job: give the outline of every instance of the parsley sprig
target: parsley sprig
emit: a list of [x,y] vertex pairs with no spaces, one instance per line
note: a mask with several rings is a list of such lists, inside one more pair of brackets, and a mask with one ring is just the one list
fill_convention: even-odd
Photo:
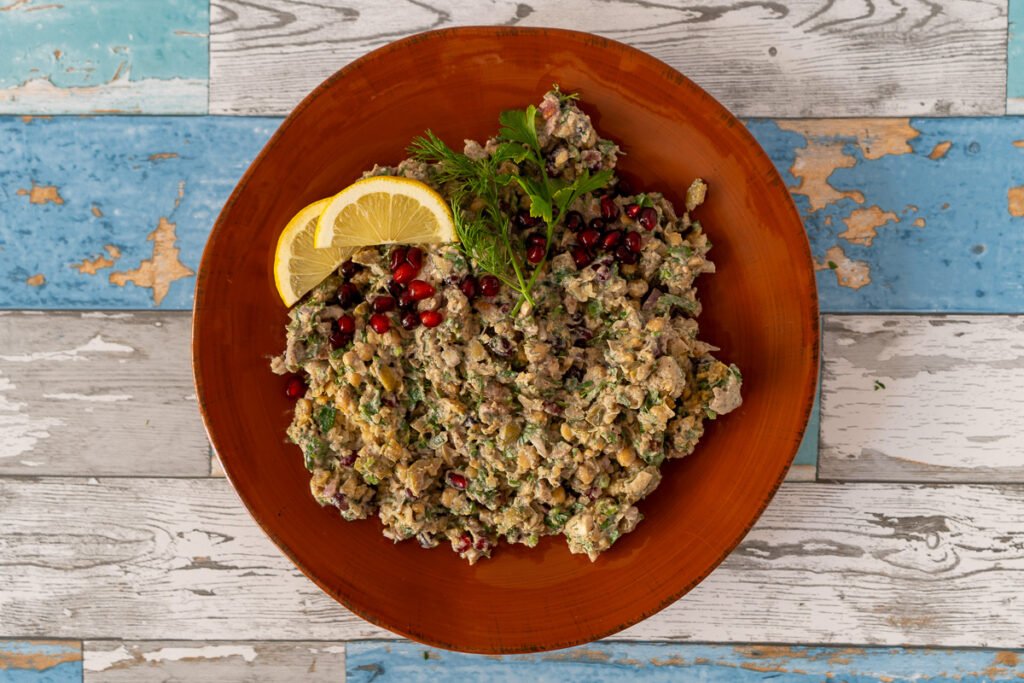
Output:
[[[478,160],[454,151],[431,131],[413,141],[409,151],[418,160],[438,165],[438,181],[454,185],[451,202],[456,231],[464,253],[482,269],[494,275],[521,296],[512,313],[516,314],[524,302],[534,303],[531,292],[547,263],[555,227],[564,217],[572,203],[582,196],[606,186],[613,177],[609,169],[591,175],[586,169],[571,182],[548,176],[546,159],[536,131],[537,108],[531,105],[524,110],[509,110],[501,114],[497,148],[491,155]],[[513,198],[508,189],[514,183],[530,198],[530,215],[545,222],[547,250],[543,258],[526,278],[525,242],[512,229],[509,202]],[[564,103],[572,100],[572,96],[559,97]]]

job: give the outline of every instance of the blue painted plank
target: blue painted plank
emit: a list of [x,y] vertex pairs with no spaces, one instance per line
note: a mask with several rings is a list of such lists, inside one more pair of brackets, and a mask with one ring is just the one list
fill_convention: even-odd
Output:
[[0,113],[92,113],[96,112],[181,113],[206,113],[208,97],[208,56],[209,0],[161,0],[157,2],[133,0],[102,0],[94,2],[53,2],[49,0],[7,0],[0,5]]
[[819,368],[816,392],[811,412],[803,438],[793,462],[797,466],[817,466],[818,462],[820,426],[820,395],[821,379],[820,362]]
[[189,309],[192,304],[194,277],[210,228],[236,182],[278,124],[279,119],[191,117],[125,117],[75,118],[23,121],[17,118],[0,118],[0,306],[12,308],[142,308]]
[[824,312],[874,312],[878,311],[1018,313],[1024,311],[1024,238],[1024,120],[1014,117],[993,118],[748,121],[748,125],[782,173],[803,216],[818,269],[819,301]]
[[1016,114],[1024,114],[1024,0],[1009,0],[1008,13],[1009,24],[1008,31],[1007,64],[1007,113]]
[[[823,312],[919,311],[1024,313],[1024,189],[1024,118],[992,118],[827,120],[749,120],[748,125],[775,161],[802,211],[817,265],[820,300]],[[195,271],[207,234],[226,196],[281,119],[211,117],[193,118],[127,117],[36,119],[0,118],[0,306],[11,308],[190,308]],[[175,254],[148,289],[144,262],[153,259],[154,246],[166,244],[173,223]]]
[[911,649],[891,648],[824,648],[777,646],[739,646],[600,642],[577,648],[541,654],[492,657],[447,652],[407,642],[364,641],[348,643],[346,653],[346,682],[351,683],[437,683],[441,681],[487,681],[491,683],[530,681],[536,683],[618,683],[625,680],[643,683],[674,683],[680,681],[697,681],[705,683],[747,683],[770,680],[774,683],[820,683],[825,680],[852,683],[973,683],[1024,678],[1020,651]]
[[75,641],[0,641],[0,683],[80,683],[83,679],[83,670],[81,644]]

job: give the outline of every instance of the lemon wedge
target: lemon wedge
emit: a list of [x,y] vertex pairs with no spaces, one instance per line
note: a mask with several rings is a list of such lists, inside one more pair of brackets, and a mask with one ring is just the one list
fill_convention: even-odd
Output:
[[383,244],[445,243],[456,241],[455,229],[447,202],[436,192],[422,182],[404,177],[386,176],[373,176],[356,182],[329,199],[329,204],[322,212],[317,223],[314,243],[317,248],[359,247]]
[[314,248],[314,235],[318,219],[332,199],[323,199],[306,206],[291,219],[279,237],[275,253],[274,266],[275,283],[279,294],[285,305],[290,307],[304,295],[323,281],[343,262],[349,258],[354,249],[345,247],[329,246],[323,249]]

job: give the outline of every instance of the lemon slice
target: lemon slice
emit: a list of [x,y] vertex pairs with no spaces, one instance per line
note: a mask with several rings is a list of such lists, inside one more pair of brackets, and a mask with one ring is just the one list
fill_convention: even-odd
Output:
[[358,247],[394,243],[440,243],[456,241],[455,232],[450,209],[444,199],[426,184],[409,178],[389,176],[374,176],[356,182],[329,199],[329,204],[320,216],[316,229],[314,243],[318,248],[335,247]]
[[289,307],[324,280],[343,262],[348,259],[354,249],[344,247],[331,247],[320,249],[314,247],[314,235],[318,218],[332,200],[323,199],[306,206],[291,219],[279,237],[275,253],[274,268],[275,285],[282,300]]

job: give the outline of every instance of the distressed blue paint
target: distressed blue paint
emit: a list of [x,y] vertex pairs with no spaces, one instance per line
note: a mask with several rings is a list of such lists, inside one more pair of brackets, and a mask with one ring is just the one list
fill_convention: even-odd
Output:
[[818,381],[812,409],[802,441],[793,462],[794,465],[807,465],[816,466],[818,462],[820,423],[820,397],[821,375],[819,363]]
[[1022,111],[1016,111],[1012,113],[1024,113],[1024,0],[1009,0],[1009,31],[1007,57],[1007,98],[1019,100]]
[[0,641],[0,683],[80,683],[83,679],[83,670],[80,644],[76,642],[32,641]]
[[0,111],[8,113],[55,113],[112,110],[151,113],[204,113],[207,108],[209,5],[208,0],[162,0],[155,2],[132,0],[101,0],[94,2],[54,2],[50,0],[28,0],[22,3],[4,2],[8,9],[0,12]]
[[[846,197],[812,213],[807,196],[794,192],[794,198],[803,215],[815,258],[822,263],[829,247],[840,245],[848,258],[869,263],[871,283],[859,289],[839,286],[834,272],[819,270],[817,280],[823,312],[929,311],[1018,313],[1024,311],[1024,218],[1010,216],[1007,194],[1010,187],[1024,185],[1024,150],[1012,143],[1024,138],[1024,119],[1013,117],[994,118],[911,119],[910,124],[921,134],[909,141],[914,153],[867,159],[852,140],[843,149],[857,161],[853,168],[839,168],[830,175],[830,184],[839,191],[860,191],[866,198],[862,205]],[[754,120],[747,123],[793,189],[799,184],[790,172],[797,148],[807,144],[801,135],[780,129],[773,120]],[[899,216],[902,221],[881,227],[871,246],[854,245],[837,235],[847,229],[843,221],[854,209],[876,205]],[[944,157],[933,161],[928,154],[943,140],[954,144]],[[926,219],[924,228],[911,225],[917,216]],[[913,204],[918,212],[906,209]]]
[[[121,288],[108,282],[110,272],[130,270],[152,256],[153,244],[145,239],[163,216],[174,224],[182,263],[195,272],[211,226],[236,182],[278,124],[278,119],[246,118],[212,118],[104,117],[95,119],[63,118],[25,123],[16,118],[0,118],[0,307],[17,308],[146,308],[154,306],[153,291],[128,284]],[[113,269],[100,270],[95,276],[79,273],[71,264],[100,255],[107,244],[118,246],[123,254]],[[192,306],[194,276],[173,282],[161,308],[188,309]],[[17,190],[30,188],[32,183],[57,187],[64,204],[33,204]],[[40,287],[26,286],[26,278],[37,273],[45,274],[46,284]],[[184,186],[180,207],[174,207],[181,182]],[[155,154],[177,154],[172,158],[149,158]],[[92,207],[97,206],[103,217],[94,216]]]
[[625,680],[643,683],[673,683],[684,680],[706,683],[750,683],[770,680],[774,683],[820,683],[824,681],[851,683],[967,683],[1015,679],[1024,673],[1024,667],[1009,663],[1022,653],[1000,653],[990,650],[948,650],[881,648],[866,649],[693,645],[601,642],[577,648],[544,654],[489,657],[448,652],[405,642],[366,641],[349,643],[346,649],[346,682],[355,683],[436,683],[443,681],[487,681],[491,683],[530,681],[536,683],[618,683]]
[[[9,308],[147,308],[154,304],[151,292],[129,285],[121,289],[108,281],[109,268],[92,277],[72,270],[70,264],[101,254],[105,244],[116,244],[124,253],[116,269],[127,270],[152,254],[152,243],[145,240],[162,215],[176,224],[182,263],[195,270],[209,230],[226,196],[281,119],[213,117],[195,118],[105,117],[23,121],[18,118],[0,118],[0,304]],[[910,124],[922,134],[910,142],[915,152],[867,160],[852,141],[845,148],[857,165],[834,171],[830,180],[835,189],[861,191],[867,199],[862,206],[847,198],[811,213],[807,196],[794,194],[806,223],[815,258],[821,263],[828,248],[839,244],[849,258],[869,263],[872,283],[857,290],[839,286],[835,274],[825,269],[817,274],[823,312],[928,311],[1024,313],[1024,218],[1010,216],[1007,200],[1008,188],[1024,184],[1024,149],[1012,143],[1024,138],[1024,118],[998,118],[913,119]],[[807,143],[801,135],[780,129],[773,120],[754,120],[747,123],[774,160],[791,188],[798,184],[790,171],[797,149]],[[842,220],[858,207],[875,205],[901,215],[902,222],[881,227],[871,246],[855,245],[837,235],[846,229]],[[32,183],[57,186],[65,204],[32,205],[16,192]],[[194,277],[174,282],[162,308],[190,309]],[[927,157],[936,144],[947,139],[954,144],[943,159]],[[43,272],[48,284],[38,288],[25,285],[26,278]],[[181,207],[173,209],[178,183],[186,182]],[[149,154],[176,153],[178,158],[149,160]],[[923,229],[910,224],[916,216],[926,219]],[[90,213],[93,203],[104,212],[100,219]],[[918,212],[903,213],[908,205],[918,206]]]

